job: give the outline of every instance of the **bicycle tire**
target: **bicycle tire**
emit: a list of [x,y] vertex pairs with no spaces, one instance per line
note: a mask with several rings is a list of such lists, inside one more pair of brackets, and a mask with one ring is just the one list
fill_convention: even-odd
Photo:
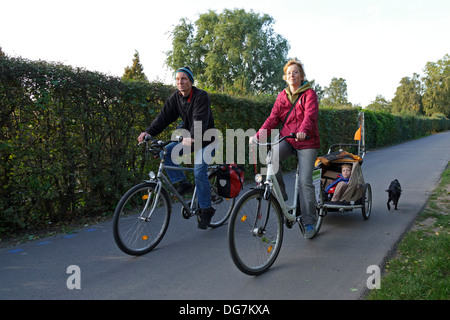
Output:
[[361,203],[362,205],[361,209],[363,218],[364,220],[368,220],[370,218],[372,206],[372,195],[371,188],[370,184],[366,183],[364,186],[364,189]]
[[[133,187],[127,191],[119,202],[115,210],[113,221],[113,229],[114,239],[119,248],[124,252],[130,255],[141,255],[149,252],[159,244],[166,232],[170,221],[171,207],[170,199],[166,190],[162,187],[157,203],[152,210],[156,196],[155,189],[157,184],[153,182],[143,182]],[[149,203],[146,208],[147,201]]]
[[217,186],[217,173],[211,173],[208,178],[210,183],[211,195],[211,206],[215,209],[215,213],[210,222],[209,227],[216,228],[224,224],[230,216],[235,203],[235,198],[225,198],[221,197],[218,193]]
[[[256,276],[266,272],[274,263],[280,251],[283,238],[283,233],[284,217],[280,206],[277,200],[270,196],[268,200],[263,200],[264,189],[254,189],[245,193],[237,202],[231,214],[228,231],[228,243],[231,256],[234,263],[239,270],[248,275]],[[267,205],[270,209],[267,214]]]

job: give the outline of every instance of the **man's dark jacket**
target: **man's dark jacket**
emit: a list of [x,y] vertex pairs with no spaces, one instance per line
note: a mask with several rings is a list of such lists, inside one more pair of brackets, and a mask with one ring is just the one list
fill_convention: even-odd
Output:
[[[191,94],[187,97],[183,97],[180,91],[175,92],[165,103],[159,115],[145,131],[152,136],[155,136],[160,133],[169,125],[181,117],[183,121],[182,127],[190,132],[190,137],[194,139],[199,138],[194,136],[195,129],[194,125],[194,121],[201,121],[201,130],[197,128],[202,134],[201,140],[205,131],[215,127],[211,108],[211,104],[209,96],[207,92],[192,86]],[[208,145],[213,141],[202,141],[202,148]]]

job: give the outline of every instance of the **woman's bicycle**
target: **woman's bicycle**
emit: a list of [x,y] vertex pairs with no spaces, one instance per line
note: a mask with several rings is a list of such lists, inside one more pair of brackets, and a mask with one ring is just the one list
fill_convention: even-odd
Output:
[[[297,222],[301,232],[305,234],[305,228],[302,222],[299,201],[299,166],[297,169],[293,204],[289,205],[284,201],[271,161],[271,154],[270,147],[288,138],[295,138],[295,133],[271,143],[256,143],[260,145],[266,145],[269,149],[268,155],[267,174],[264,182],[260,173],[255,176],[257,187],[251,189],[241,196],[235,205],[229,221],[228,234],[229,248],[233,262],[243,273],[250,275],[259,275],[268,270],[276,260],[281,248],[283,237],[284,223],[289,229]],[[323,213],[321,206],[317,206],[315,229],[315,236],[319,231],[322,223]]]
[[[166,233],[169,223],[172,210],[172,205],[169,191],[181,204],[181,213],[184,219],[188,219],[199,214],[199,210],[196,187],[193,192],[192,200],[188,202],[180,195],[167,177],[163,174],[163,170],[179,170],[193,172],[194,168],[184,167],[173,167],[164,165],[164,157],[167,153],[166,146],[173,142],[181,142],[182,138],[165,142],[146,138],[142,143],[146,143],[146,151],[161,159],[157,174],[149,172],[150,179],[138,184],[126,192],[119,202],[115,210],[113,221],[113,231],[115,242],[121,250],[130,255],[141,255],[149,252],[158,245]],[[212,229],[225,223],[231,213],[235,200],[223,198],[217,193],[217,175],[220,165],[209,165],[208,174],[211,190],[211,204],[216,211],[209,225]]]

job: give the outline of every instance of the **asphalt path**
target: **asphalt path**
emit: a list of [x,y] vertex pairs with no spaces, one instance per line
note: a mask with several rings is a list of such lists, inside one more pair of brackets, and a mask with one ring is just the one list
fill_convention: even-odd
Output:
[[[329,213],[325,219],[319,235],[311,240],[304,240],[297,226],[286,230],[282,248],[279,257],[270,270],[262,275],[254,277],[243,274],[233,264],[227,246],[227,225],[216,229],[198,230],[194,219],[186,220],[181,217],[178,204],[174,209],[168,232],[157,248],[148,254],[138,257],[129,256],[118,249],[113,240],[111,221],[80,229],[71,234],[61,234],[7,248],[0,249],[0,299],[33,299],[56,300],[103,299],[206,300],[264,300],[331,299],[355,300],[361,298],[367,290],[367,279],[372,275],[366,271],[371,266],[382,266],[385,259],[425,205],[430,193],[435,187],[450,158],[450,130],[420,139],[373,151],[367,152],[362,168],[365,180],[372,185],[373,201],[372,216],[365,222],[359,209],[349,213]],[[387,195],[385,191],[393,178],[400,181],[403,191],[397,211],[387,211]],[[294,181],[294,174],[285,174],[287,186]],[[77,266],[78,271],[72,271],[69,266]],[[80,276],[74,281],[75,274]]]

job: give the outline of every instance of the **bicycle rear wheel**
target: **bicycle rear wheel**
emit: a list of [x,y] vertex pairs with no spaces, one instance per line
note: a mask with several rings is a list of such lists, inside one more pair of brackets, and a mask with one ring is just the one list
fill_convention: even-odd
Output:
[[166,190],[163,187],[158,195],[155,191],[157,184],[150,182],[145,182],[131,188],[122,198],[119,202],[114,214],[113,227],[114,239],[119,248],[126,253],[132,255],[141,255],[147,253],[157,246],[164,236],[169,225],[171,209],[171,204]]
[[237,201],[230,218],[228,233],[229,250],[233,261],[239,270],[248,275],[258,275],[267,271],[275,261],[280,251],[283,238],[283,216],[282,211],[277,201],[271,197],[267,200],[263,199],[264,190],[260,189],[255,189],[247,192]]
[[211,192],[211,205],[216,211],[209,224],[210,227],[215,228],[220,226],[224,224],[231,214],[233,208],[235,203],[235,198],[225,198],[221,197],[218,193],[217,186],[217,174],[213,173],[209,175],[209,179]]

